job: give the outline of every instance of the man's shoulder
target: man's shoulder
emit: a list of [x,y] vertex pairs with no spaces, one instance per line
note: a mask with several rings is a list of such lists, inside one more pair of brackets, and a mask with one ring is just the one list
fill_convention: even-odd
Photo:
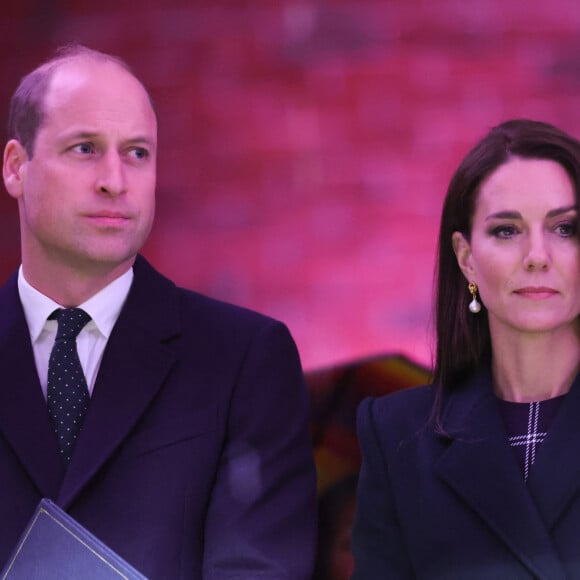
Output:
[[161,308],[169,308],[172,302],[176,304],[180,312],[180,318],[188,320],[199,326],[209,325],[214,326],[226,326],[232,331],[242,328],[258,328],[270,325],[284,325],[281,322],[267,315],[257,312],[252,309],[209,296],[193,290],[181,287],[155,269],[143,258],[139,256],[135,264],[135,280],[140,295],[146,294],[152,303],[156,303]]
[[15,271],[4,283],[0,285],[0,333],[4,332],[5,329],[14,325],[18,325],[25,324],[24,314],[18,293],[18,284],[17,286],[18,271]]
[[9,277],[0,284],[0,300],[13,300],[17,295],[17,290],[18,270],[15,270]]
[[205,318],[226,323],[236,323],[241,325],[258,326],[273,324],[281,324],[279,321],[269,316],[246,307],[208,296],[192,290],[176,286],[176,290],[179,294],[184,313],[188,313]]

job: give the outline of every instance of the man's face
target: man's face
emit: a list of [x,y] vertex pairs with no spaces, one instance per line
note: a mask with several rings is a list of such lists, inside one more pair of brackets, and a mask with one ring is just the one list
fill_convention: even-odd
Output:
[[44,121],[37,134],[31,159],[18,142],[9,142],[5,151],[4,176],[8,192],[18,199],[20,216],[24,268],[39,269],[54,265],[68,267],[85,273],[120,271],[126,270],[145,241],[153,223],[155,203],[157,128],[156,119],[145,90],[133,76],[115,63],[80,58],[60,66],[55,72],[44,100]]

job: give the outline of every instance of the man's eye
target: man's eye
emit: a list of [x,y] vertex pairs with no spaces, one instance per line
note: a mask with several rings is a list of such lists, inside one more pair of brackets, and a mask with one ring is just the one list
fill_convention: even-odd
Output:
[[94,148],[92,144],[88,143],[82,143],[75,145],[72,149],[72,150],[82,154],[84,155],[93,153],[94,152]]
[[145,159],[150,156],[149,155],[149,151],[145,148],[141,147],[136,147],[131,150],[131,155],[137,159]]

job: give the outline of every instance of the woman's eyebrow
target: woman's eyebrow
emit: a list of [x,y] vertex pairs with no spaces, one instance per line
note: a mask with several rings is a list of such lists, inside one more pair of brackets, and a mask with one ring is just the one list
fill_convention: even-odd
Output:
[[574,205],[558,208],[555,209],[548,212],[547,217],[553,217],[569,212],[573,211],[577,211],[577,206],[575,203]]
[[[506,210],[491,214],[486,217],[486,220],[493,219],[522,219],[522,215],[518,212],[513,210]],[[568,206],[562,207],[551,210],[546,214],[548,218],[554,217],[573,211],[577,211],[577,206],[576,204]]]
[[507,211],[502,211],[488,215],[485,219],[487,220],[492,219],[522,219],[520,212],[509,210],[505,210]]

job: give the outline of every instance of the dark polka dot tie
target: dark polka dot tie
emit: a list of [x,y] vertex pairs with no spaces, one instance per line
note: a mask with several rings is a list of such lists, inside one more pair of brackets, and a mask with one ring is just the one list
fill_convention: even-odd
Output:
[[89,395],[86,380],[79,359],[76,346],[76,337],[91,318],[83,309],[74,308],[56,310],[49,318],[57,318],[58,328],[54,345],[51,352],[48,368],[47,396],[48,408],[57,436],[63,460],[66,466],[70,461],[89,401]]

